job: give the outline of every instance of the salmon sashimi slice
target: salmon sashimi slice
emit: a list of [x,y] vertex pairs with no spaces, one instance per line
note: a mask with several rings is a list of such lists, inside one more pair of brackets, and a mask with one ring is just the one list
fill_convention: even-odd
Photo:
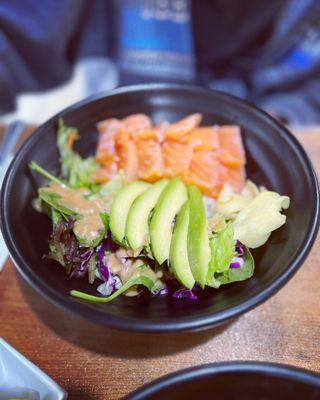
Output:
[[246,174],[244,166],[241,166],[237,168],[229,168],[227,171],[227,177],[225,181],[225,182],[229,182],[236,192],[240,193],[243,188],[245,184],[246,176]]
[[129,132],[122,126],[122,127],[118,132],[115,137],[115,141],[116,147],[117,149],[117,146],[120,146],[131,140],[131,136]]
[[[122,169],[128,182],[139,179],[150,182],[154,182],[164,177],[180,177],[188,184],[194,184],[205,194],[214,198],[218,196],[224,184],[228,181],[235,191],[240,192],[244,186],[245,180],[245,152],[239,126],[209,126],[199,127],[203,116],[196,112],[172,124],[164,121],[154,127],[150,118],[144,114],[133,114],[121,120],[114,118],[106,119],[98,124],[99,138],[96,154],[96,160],[101,164],[101,168],[92,175],[93,182],[101,183],[109,180],[113,177]],[[73,139],[69,139],[71,147]]]
[[115,138],[122,126],[122,122],[115,118],[111,118],[103,121],[97,124],[98,129],[99,133],[99,137],[97,149],[95,157],[97,161],[103,164],[108,163],[111,157],[113,157],[115,153]]
[[140,130],[148,130],[152,129],[152,124],[151,120],[147,115],[143,114],[133,114],[121,120],[125,128],[129,133],[133,133]]
[[119,161],[118,166],[119,170],[123,170],[126,176],[126,180],[129,182],[136,180],[138,177],[138,165],[139,167],[138,158],[136,145],[133,140],[129,140],[117,146]]
[[234,168],[241,167],[239,166],[244,165],[246,161],[245,156],[245,152],[242,140],[240,128],[239,126],[221,126],[219,129],[220,158],[221,163],[229,167]]
[[117,131],[121,128],[122,124],[122,123],[119,119],[115,118],[108,118],[108,119],[101,121],[97,123],[97,127],[100,134],[102,134],[108,131],[116,132]]
[[179,176],[187,171],[191,162],[193,154],[193,150],[191,146],[175,141],[171,140],[167,140],[162,146],[164,165],[164,176],[171,178],[172,177]]
[[111,157],[109,161],[105,160],[107,162],[100,169],[96,171],[92,174],[91,178],[94,183],[103,183],[108,181],[114,177],[118,172],[118,166],[116,161],[112,158]]
[[175,139],[177,140],[199,126],[201,122],[203,116],[199,113],[195,113],[188,116],[174,123],[169,126],[166,132],[166,137],[169,139]]
[[156,129],[144,129],[142,130],[138,130],[131,133],[131,135],[132,139],[136,141],[139,140],[147,140],[152,139],[157,140],[157,134],[158,134]]
[[192,146],[194,150],[216,150],[219,146],[218,131],[216,127],[200,127],[193,130],[189,133],[182,137],[180,140],[182,143],[186,143]]
[[164,167],[161,144],[156,141],[151,139],[149,140],[140,140],[136,142],[137,153],[139,166],[138,171],[138,177],[143,180],[150,182],[154,182],[162,178],[164,171]]
[[166,136],[166,132],[170,125],[167,121],[164,121],[155,126],[155,129],[157,133],[157,138],[158,142],[163,143],[165,140]]
[[222,186],[220,179],[219,167],[220,165],[219,159],[215,153],[211,151],[196,151],[193,156],[190,166],[189,170],[183,177],[184,181],[189,184],[195,184],[203,193],[212,197],[217,197]]

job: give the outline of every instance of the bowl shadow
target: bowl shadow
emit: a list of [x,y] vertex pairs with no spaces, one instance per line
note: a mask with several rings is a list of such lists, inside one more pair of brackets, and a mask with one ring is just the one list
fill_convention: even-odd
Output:
[[120,331],[111,329],[89,322],[63,310],[49,302],[42,296],[41,296],[29,285],[24,280],[18,273],[16,273],[19,286],[29,306],[34,313],[50,330],[63,339],[79,347],[83,348],[92,352],[109,356],[125,358],[150,358],[161,357],[167,354],[172,354],[179,353],[204,343],[225,331],[236,319],[227,322],[222,325],[208,330],[195,332],[159,333],[143,333]]

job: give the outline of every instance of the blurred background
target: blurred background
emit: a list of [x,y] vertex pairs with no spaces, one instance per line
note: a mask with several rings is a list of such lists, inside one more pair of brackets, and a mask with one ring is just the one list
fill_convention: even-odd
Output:
[[28,123],[41,123],[65,107],[79,100],[114,87],[142,82],[173,82],[190,83],[224,91],[251,101],[291,126],[315,125],[320,123],[320,0],[312,0],[132,0],[0,0],[0,123],[8,123],[18,118]]

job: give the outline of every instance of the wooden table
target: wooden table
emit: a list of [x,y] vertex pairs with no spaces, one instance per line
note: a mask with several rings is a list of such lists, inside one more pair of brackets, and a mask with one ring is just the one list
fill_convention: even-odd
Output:
[[[45,317],[40,320],[33,312],[43,316],[47,315],[47,305],[34,306],[32,311],[22,293],[11,260],[8,261],[0,277],[0,335],[18,350],[36,364],[68,391],[70,399],[118,399],[138,387],[160,376],[179,369],[204,363],[228,360],[254,360],[279,362],[301,367],[320,372],[320,283],[319,279],[320,255],[319,251],[320,235],[303,266],[283,289],[262,305],[242,316],[227,326],[205,332],[174,335],[155,335],[147,341],[144,335],[130,335],[131,344],[126,346],[125,341],[130,339],[122,333],[102,333],[93,326],[89,331],[71,329],[70,319],[60,315],[46,321]],[[320,173],[320,128],[318,129],[303,129],[295,133],[306,149],[313,161],[316,171]],[[30,303],[33,294],[27,294]]]

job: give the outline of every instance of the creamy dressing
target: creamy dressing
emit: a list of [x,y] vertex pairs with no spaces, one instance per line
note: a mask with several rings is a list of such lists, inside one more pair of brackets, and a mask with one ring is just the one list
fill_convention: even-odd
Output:
[[87,189],[71,189],[66,186],[55,183],[51,183],[49,187],[40,188],[41,191],[58,194],[59,198],[58,201],[60,205],[65,207],[79,214],[80,218],[75,221],[74,230],[75,235],[87,241],[91,241],[97,238],[104,229],[104,225],[100,215],[105,209],[103,202],[96,199],[87,200],[84,196],[90,193]]
[[[143,260],[137,259],[132,262],[132,260],[126,260],[121,257],[122,253],[122,249],[118,249],[117,253],[108,255],[108,257],[106,261],[108,265],[111,272],[119,277],[123,285],[130,279],[138,277],[142,275],[149,277],[154,283],[158,282],[162,276],[162,273],[160,274],[155,273],[150,267],[145,265],[145,268],[137,268],[144,264]],[[137,287],[135,286],[125,292],[125,296],[135,296],[138,294]]]
[[[63,206],[73,211],[81,217],[75,221],[74,232],[78,237],[89,241],[96,239],[104,229],[104,226],[100,214],[106,210],[107,206],[103,201],[96,199],[88,199],[84,197],[90,193],[87,189],[71,189],[66,186],[55,183],[51,183],[49,187],[40,188],[40,191],[57,194],[59,197],[58,201],[59,205]],[[111,273],[117,275],[120,279],[123,286],[129,279],[143,275],[149,277],[154,283],[161,281],[162,273],[156,273],[148,266],[141,268],[137,268],[145,263],[140,259],[130,259],[130,257],[134,257],[138,255],[130,249],[121,248],[115,253],[108,254],[105,262],[109,267]],[[126,296],[134,296],[138,295],[137,285],[124,292]]]
[[[136,260],[131,267],[132,269],[133,267],[133,272],[131,272],[131,274],[130,278],[135,278],[141,276],[141,275],[149,277],[154,283],[154,284],[159,280],[157,274],[148,266],[144,265],[144,267],[142,268],[136,269],[144,263],[140,260]],[[139,294],[138,290],[138,286],[134,285],[136,286],[133,286],[125,292],[125,295],[131,297],[136,296]]]

